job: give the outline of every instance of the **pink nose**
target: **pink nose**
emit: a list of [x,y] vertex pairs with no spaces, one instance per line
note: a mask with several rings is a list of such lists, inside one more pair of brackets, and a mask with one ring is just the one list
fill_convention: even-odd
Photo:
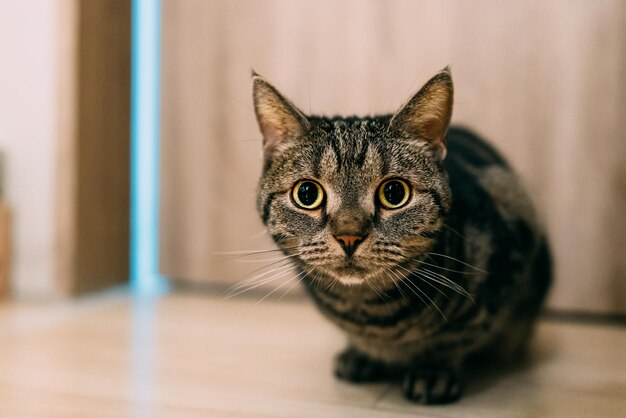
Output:
[[359,244],[363,241],[364,237],[353,235],[337,235],[335,237],[349,257],[354,253]]

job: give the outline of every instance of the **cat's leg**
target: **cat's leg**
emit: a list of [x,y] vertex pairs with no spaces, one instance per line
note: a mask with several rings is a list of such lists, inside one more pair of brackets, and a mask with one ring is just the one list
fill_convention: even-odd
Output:
[[443,363],[415,365],[406,373],[403,386],[404,393],[406,398],[414,402],[425,404],[444,404],[454,402],[459,399],[462,393],[462,385],[460,379],[461,369],[460,362],[455,361],[448,364]]
[[334,373],[338,378],[352,382],[369,382],[382,379],[385,375],[385,364],[380,361],[371,358],[356,349],[352,347],[348,347],[335,358]]

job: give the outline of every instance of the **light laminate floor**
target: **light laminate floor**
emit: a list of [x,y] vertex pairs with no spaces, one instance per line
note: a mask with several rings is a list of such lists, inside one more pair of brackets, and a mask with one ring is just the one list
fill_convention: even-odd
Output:
[[460,403],[444,407],[425,407],[413,405],[402,399],[399,387],[393,384],[352,385],[336,381],[331,374],[332,357],[343,345],[343,337],[316,312],[307,300],[267,301],[258,304],[252,299],[223,300],[218,297],[177,293],[152,300],[134,300],[124,290],[70,302],[43,305],[0,304],[0,417],[403,417],[407,416],[468,417],[502,416],[507,417],[626,417],[626,327],[541,322],[536,340],[532,364],[502,374],[496,371],[478,376]]

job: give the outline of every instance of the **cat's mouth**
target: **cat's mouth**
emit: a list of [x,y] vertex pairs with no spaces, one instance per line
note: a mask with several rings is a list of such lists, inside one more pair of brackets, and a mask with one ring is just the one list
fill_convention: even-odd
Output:
[[377,286],[385,288],[392,285],[397,280],[401,280],[405,276],[405,272],[412,270],[411,264],[404,264],[400,263],[396,264],[381,265],[381,263],[370,263],[368,259],[357,259],[351,258],[343,263],[334,265],[326,270],[331,278],[342,284],[349,286],[357,286],[364,285],[368,283],[376,283]]
[[369,271],[368,270],[364,268],[359,266],[346,264],[346,265],[339,267],[335,269],[338,274],[351,274],[349,275],[358,274],[365,274]]
[[333,274],[337,279],[340,282],[347,285],[354,285],[359,284],[365,281],[365,277],[370,274],[370,270],[356,263],[351,259],[346,262],[346,263],[336,267],[333,270]]

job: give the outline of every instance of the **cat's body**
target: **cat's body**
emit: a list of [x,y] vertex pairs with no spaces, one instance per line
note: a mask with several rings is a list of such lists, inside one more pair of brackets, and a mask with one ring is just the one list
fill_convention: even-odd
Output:
[[464,360],[471,354],[487,350],[517,354],[525,345],[551,280],[550,256],[542,229],[538,225],[531,201],[506,162],[486,143],[465,129],[448,128],[452,102],[452,81],[446,69],[428,82],[396,115],[360,118],[334,118],[306,117],[260,77],[255,77],[255,107],[264,138],[266,162],[260,185],[259,211],[275,241],[300,268],[302,281],[320,310],[348,334],[348,349],[338,356],[334,370],[338,377],[353,381],[368,381],[385,377],[391,370],[405,372],[405,393],[410,399],[426,403],[446,403],[460,397],[459,375]]

